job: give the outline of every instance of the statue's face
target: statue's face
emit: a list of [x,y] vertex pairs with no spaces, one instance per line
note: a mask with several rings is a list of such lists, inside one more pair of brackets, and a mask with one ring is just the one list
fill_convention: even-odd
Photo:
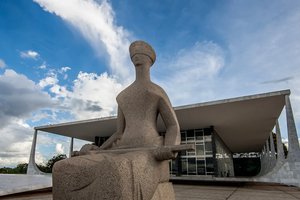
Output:
[[152,66],[150,65],[152,65],[152,61],[149,56],[148,56],[144,54],[136,54],[132,57],[132,61],[135,66],[148,65]]

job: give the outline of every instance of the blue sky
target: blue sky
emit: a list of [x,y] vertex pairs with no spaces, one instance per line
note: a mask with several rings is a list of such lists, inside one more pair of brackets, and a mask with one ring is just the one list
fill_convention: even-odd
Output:
[[[141,1],[133,0],[66,0],[62,1],[56,0],[0,0],[0,7],[0,135],[0,166],[12,166],[20,162],[27,162],[32,140],[33,126],[114,115],[116,111],[115,96],[134,79],[133,68],[128,55],[128,47],[131,42],[137,39],[145,40],[153,46],[157,54],[157,60],[152,69],[152,79],[166,90],[174,106],[189,104],[285,89],[291,89],[291,96],[297,127],[300,127],[300,1],[292,0],[258,1],[204,1],[192,0],[188,1],[166,0]],[[68,153],[68,138],[53,136],[43,133],[38,137],[37,161],[43,162],[56,153]],[[77,142],[77,149],[83,143]],[[286,138],[285,127],[282,128]]]

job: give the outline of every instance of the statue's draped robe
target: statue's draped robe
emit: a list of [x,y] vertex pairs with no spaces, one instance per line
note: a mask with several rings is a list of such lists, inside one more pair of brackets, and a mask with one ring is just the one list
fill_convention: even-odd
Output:
[[[94,197],[91,199],[110,199],[114,197],[113,199],[132,200],[140,200],[151,199],[159,183],[163,183],[169,181],[169,166],[168,161],[158,161],[155,159],[152,151],[133,151],[135,152],[121,153],[103,153],[80,156],[60,161],[55,166],[54,171],[58,172],[61,176],[56,180],[52,180],[57,183],[53,186],[56,191],[61,190],[64,191],[57,192],[66,196],[54,197],[54,199],[86,199],[86,197]],[[58,183],[62,180],[62,184]]]

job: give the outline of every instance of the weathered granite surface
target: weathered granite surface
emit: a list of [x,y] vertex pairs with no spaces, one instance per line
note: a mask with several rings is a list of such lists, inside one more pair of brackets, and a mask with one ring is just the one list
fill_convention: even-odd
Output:
[[[180,128],[174,111],[167,95],[163,89],[151,81],[150,76],[150,68],[154,63],[156,58],[156,54],[150,45],[142,41],[136,41],[131,44],[129,49],[131,59],[135,67],[136,73],[136,80],[117,96],[118,110],[117,131],[99,148],[92,145],[87,145],[83,146],[81,151],[75,153],[76,157],[60,161],[55,164],[53,170],[53,196],[55,200],[66,199],[107,199],[140,200],[161,200],[175,199],[172,185],[169,181],[169,171],[168,160],[176,157],[176,146],[180,144]],[[166,125],[166,132],[163,136],[158,133],[156,125],[159,114]]]

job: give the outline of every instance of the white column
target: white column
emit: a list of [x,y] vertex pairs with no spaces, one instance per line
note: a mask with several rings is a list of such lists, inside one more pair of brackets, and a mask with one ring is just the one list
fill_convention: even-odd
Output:
[[35,153],[36,145],[37,135],[37,131],[36,128],[34,132],[32,144],[31,151],[30,155],[29,160],[27,171],[27,174],[33,175],[34,174],[44,174],[44,173],[40,171],[36,165],[35,160]]
[[274,141],[273,137],[273,133],[271,131],[270,133],[270,139],[271,153],[271,157],[276,158],[275,151]]
[[270,159],[269,163],[270,161],[269,165],[270,163],[270,168],[269,168],[270,170],[274,168],[276,163],[276,158],[275,149],[273,135],[272,130],[270,133],[270,147],[271,145],[270,151],[271,149],[270,155]]
[[288,139],[288,154],[287,159],[294,162],[296,161],[300,161],[300,151],[298,138],[295,124],[294,119],[293,113],[289,97],[289,95],[287,95],[285,96],[286,116],[287,121]]
[[276,132],[277,148],[277,162],[283,162],[285,158],[284,153],[282,141],[281,135],[280,128],[278,120],[276,122]]
[[71,158],[73,150],[73,145],[74,139],[75,138],[71,137],[70,146],[69,154],[69,158]]

